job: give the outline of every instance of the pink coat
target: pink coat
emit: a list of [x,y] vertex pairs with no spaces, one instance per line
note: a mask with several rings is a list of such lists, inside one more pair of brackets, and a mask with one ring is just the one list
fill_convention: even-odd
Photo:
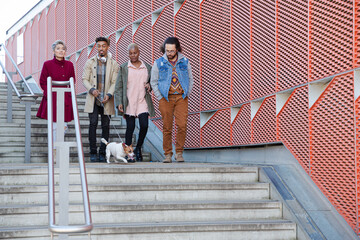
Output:
[[[50,76],[53,81],[68,81],[72,76],[75,82],[75,75],[73,63],[69,61],[64,60],[60,61],[55,58],[45,62],[43,66],[40,78],[40,85],[43,90],[44,94],[38,111],[36,116],[43,119],[47,119],[47,77]],[[71,99],[71,93],[65,93],[65,114],[64,118],[65,122],[69,122],[74,119],[73,115],[73,111]],[[56,93],[53,92],[53,121],[56,122]]]

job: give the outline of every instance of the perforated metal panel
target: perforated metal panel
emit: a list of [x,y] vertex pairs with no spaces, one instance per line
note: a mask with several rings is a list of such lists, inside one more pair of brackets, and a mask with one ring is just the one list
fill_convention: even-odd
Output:
[[101,1],[99,0],[95,1],[91,1],[88,6],[89,10],[88,20],[89,22],[88,34],[89,36],[88,40],[88,44],[95,42],[95,39],[100,36],[101,36]]
[[47,49],[47,40],[46,33],[47,29],[46,16],[46,10],[43,10],[39,21],[39,37],[38,42],[39,40],[39,46],[41,46],[43,47],[39,47],[39,53],[38,51],[39,57],[39,66],[41,69],[45,60],[46,62],[47,52],[47,51],[51,51],[51,49]]
[[310,72],[309,81],[311,81],[343,71],[352,67],[353,43],[353,36],[352,32],[353,26],[353,1],[348,0],[340,1],[330,1],[310,0],[310,44],[309,49],[310,53],[309,57],[310,63]]
[[132,22],[133,16],[133,5],[132,0],[123,0],[119,1],[116,1],[116,30],[119,29]]
[[277,125],[279,136],[279,140],[283,142],[287,148],[296,158],[307,173],[309,173],[309,118],[308,105],[309,107],[308,98],[308,87],[306,86],[297,89],[293,92],[286,103],[281,111],[279,112],[277,120]]
[[231,93],[232,99],[230,100],[232,105],[239,104],[250,100],[250,88],[251,84],[250,71],[250,7],[250,0],[244,1],[233,1],[232,8],[232,34],[232,59],[233,63],[232,74]]
[[65,38],[66,33],[65,29],[66,25],[65,14],[65,0],[59,0],[56,6],[55,11],[55,25],[56,29],[55,34],[56,37],[54,38],[59,39],[65,41],[66,36]]
[[216,112],[206,124],[202,127],[200,131],[201,135],[201,147],[212,147],[225,146],[230,145],[230,139],[231,137],[229,129],[230,129],[230,120],[231,118],[230,113],[230,109],[224,109]]
[[188,115],[187,130],[186,139],[184,147],[187,148],[196,148],[200,147],[200,114],[190,114]]
[[[354,52],[353,67],[359,67],[360,65],[360,32],[358,31],[357,30],[354,34]],[[360,27],[360,1],[358,0],[354,0],[354,5],[353,5],[355,9],[354,10],[354,29],[359,29]]]
[[152,47],[153,51],[152,62],[162,56],[163,54],[164,53],[160,52],[160,47],[163,43],[166,38],[170,36],[174,36],[174,21],[173,14],[174,8],[173,4],[171,4],[162,11],[159,17],[156,22],[152,27]]
[[49,50],[47,52],[47,58],[45,59],[52,59],[53,57],[53,52],[51,48],[52,43],[54,43],[56,39],[55,26],[55,2],[53,2],[50,6],[47,15],[47,33],[46,31],[47,38],[47,42],[46,46]]
[[146,62],[151,63],[152,63],[152,45],[150,39],[152,38],[151,29],[151,16],[147,16],[149,17],[144,18],[139,27],[135,33],[133,37],[133,42],[137,43],[140,47],[141,51],[141,55],[140,58]]
[[236,117],[231,125],[232,141],[231,145],[243,145],[250,144],[251,140],[251,109],[250,104],[245,104],[243,105],[242,105]]
[[[11,37],[5,44],[5,45],[9,52],[12,58],[15,59],[16,55],[14,54],[16,51],[16,45],[14,45],[16,41],[16,35],[13,36],[15,37]],[[5,56],[5,65],[8,71],[14,72],[15,68],[14,67],[11,63],[10,58],[9,60],[8,56]],[[5,76],[5,80],[7,83],[7,79]]]
[[102,28],[101,35],[104,36],[108,36],[108,35],[113,33],[116,29],[116,1],[112,0],[102,0],[101,3],[101,30]]
[[182,5],[180,10],[176,15],[174,20],[175,32],[175,36],[178,37],[182,47],[182,51],[185,56],[189,58],[192,69],[192,71],[194,82],[193,88],[188,102],[189,106],[189,112],[195,112],[200,111],[200,78],[199,74],[200,62],[200,45],[199,41],[200,37],[200,23],[199,2],[195,1],[187,0]]
[[91,49],[89,54],[88,52],[88,59],[92,58],[93,57],[97,54],[97,48],[96,43]]
[[265,99],[262,104],[260,108],[255,116],[252,121],[252,143],[268,143],[276,141],[276,107],[275,96],[272,96]]
[[76,65],[76,77],[77,81],[76,86],[76,92],[78,93],[85,92],[86,90],[82,83],[82,76],[84,69],[85,64],[88,58],[87,57],[87,50],[85,47],[85,49],[81,51],[81,53],[74,66],[75,67]]
[[151,13],[152,9],[151,10],[152,1],[150,0],[133,0],[133,19],[134,21],[144,17],[149,14]]
[[251,57],[252,63],[251,76],[252,81],[251,98],[254,99],[262,97],[271,94],[275,92],[276,75],[275,62],[275,1],[263,0],[256,1],[252,1],[251,10],[251,17],[252,31],[251,36],[252,40]]
[[110,43],[110,46],[108,51],[112,54],[112,57],[115,61],[116,59],[116,35],[115,33],[109,36]]
[[26,29],[24,33],[24,71],[21,73],[25,76],[27,76],[31,74],[32,51],[32,47],[31,42],[32,42],[31,31],[31,23],[29,23],[26,25]]
[[[356,123],[355,121],[356,127],[356,167],[356,173],[355,171],[356,177],[355,179],[358,184],[360,181],[360,97],[356,99],[355,104],[355,115]],[[356,227],[355,231],[359,234],[360,222],[360,215],[359,208],[356,213],[357,218]],[[360,203],[360,193],[358,190],[358,186],[357,184],[356,193],[356,198],[357,202],[356,203],[358,207]]]
[[355,157],[354,114],[353,75],[351,73],[334,78],[326,90],[312,107],[310,111],[310,174],[312,178],[334,206],[355,230],[357,217],[356,206]]
[[157,120],[152,120],[152,121],[157,128],[162,132],[163,128],[163,123],[162,119],[155,119]]
[[200,68],[201,74],[201,110],[214,109],[229,106],[230,94],[230,0],[220,1],[210,0],[212,1],[203,1],[200,6],[200,17],[201,29],[200,36],[201,41],[200,45],[201,53],[201,58],[202,64]]
[[65,39],[67,46],[67,54],[73,54],[76,50],[76,0],[66,0],[66,4],[65,9],[66,9],[65,14],[66,18],[65,20],[66,24]]
[[158,9],[171,2],[173,2],[173,0],[152,0],[152,11],[154,11]]
[[[88,5],[87,1],[79,0],[77,0],[76,3],[76,49],[80,49],[88,45]],[[91,40],[94,41],[95,39]]]
[[128,56],[128,52],[127,48],[128,46],[132,41],[132,39],[131,26],[127,26],[129,27],[126,27],[119,39],[116,45],[117,52],[116,50],[116,52],[117,60],[120,65],[124,63],[129,60]]
[[279,91],[287,89],[307,82],[307,78],[308,72],[307,73],[308,61],[308,0],[302,0],[292,1],[290,0],[279,0],[277,8],[277,23],[278,21],[277,30],[277,46],[278,50],[277,55],[277,65],[278,69],[277,82],[277,90]]
[[33,21],[33,23],[31,29],[31,63],[30,67],[31,67],[30,73],[32,74],[40,70],[39,63],[39,24],[38,17],[36,16]]

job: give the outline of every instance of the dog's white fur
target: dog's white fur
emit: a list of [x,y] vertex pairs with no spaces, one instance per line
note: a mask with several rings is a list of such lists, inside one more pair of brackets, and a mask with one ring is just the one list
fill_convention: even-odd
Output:
[[129,163],[128,162],[125,158],[125,157],[127,154],[129,158],[133,159],[134,157],[134,152],[132,151],[128,151],[130,149],[124,149],[127,148],[131,148],[132,150],[132,147],[125,145],[127,144],[121,143],[117,143],[113,142],[109,143],[103,138],[101,140],[105,145],[106,143],[106,157],[107,163],[110,163],[110,157],[111,155],[115,157],[115,162],[119,162],[116,160],[121,160],[125,163]]

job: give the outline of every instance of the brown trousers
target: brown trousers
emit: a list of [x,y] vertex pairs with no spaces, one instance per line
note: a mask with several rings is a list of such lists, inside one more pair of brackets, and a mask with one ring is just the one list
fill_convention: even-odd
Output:
[[187,122],[188,112],[188,96],[183,100],[182,95],[178,94],[168,94],[169,103],[164,97],[159,102],[159,109],[161,113],[163,122],[163,149],[165,155],[172,154],[172,136],[173,118],[175,115],[175,123],[177,127],[176,141],[175,148],[176,153],[182,153],[184,148],[185,141],[186,135]]

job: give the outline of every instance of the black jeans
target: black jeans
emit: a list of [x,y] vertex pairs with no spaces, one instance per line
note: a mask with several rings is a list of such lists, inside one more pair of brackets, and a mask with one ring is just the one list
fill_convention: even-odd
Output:
[[[142,146],[147,133],[148,127],[148,120],[149,114],[147,113],[142,113],[138,116],[140,128],[138,141],[137,142],[136,148],[141,148]],[[125,144],[127,145],[131,145],[132,141],[132,138],[135,127],[135,121],[136,117],[127,115],[125,115],[127,127],[126,129],[125,140]]]
[[[104,115],[104,109],[102,106],[98,106],[95,102],[94,104],[94,108],[92,113],[89,113],[89,118],[90,122],[89,129],[89,136],[90,150],[90,154],[97,154],[97,150],[96,141],[97,143],[96,136],[96,131],[98,123],[98,117],[100,113],[101,119],[102,135],[100,136],[108,141],[109,141],[109,132],[110,120],[111,116],[109,115]],[[106,145],[103,143],[101,143],[99,151],[99,155],[100,154],[106,155],[105,154]]]

